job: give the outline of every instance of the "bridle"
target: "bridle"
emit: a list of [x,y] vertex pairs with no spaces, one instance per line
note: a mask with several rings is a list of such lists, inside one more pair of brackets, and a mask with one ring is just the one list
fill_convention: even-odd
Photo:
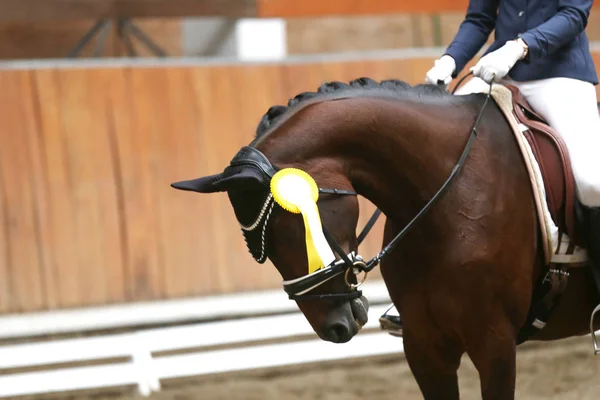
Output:
[[[292,300],[346,300],[361,297],[363,292],[357,289],[364,281],[368,273],[378,265],[384,257],[388,255],[434,204],[448,188],[461,170],[471,150],[474,140],[477,136],[477,129],[486,106],[491,96],[492,84],[474,124],[467,142],[460,157],[446,181],[428,202],[416,215],[381,251],[367,262],[353,250],[347,255],[324,224],[323,233],[327,242],[333,251],[339,258],[331,264],[310,274],[291,280],[283,280],[283,286],[284,290]],[[255,260],[260,263],[265,262],[267,255],[266,242],[267,228],[275,206],[274,196],[270,192],[266,197],[257,216],[252,223],[244,225],[240,223],[249,250]],[[227,169],[252,168],[257,169],[266,180],[266,187],[279,168],[273,165],[262,152],[251,146],[245,146],[234,157]],[[326,282],[343,274],[349,291],[343,293],[317,294],[307,294]],[[359,246],[371,230],[381,214],[381,210],[377,208],[357,238]],[[260,253],[256,256],[252,250],[246,235],[260,229]],[[344,195],[358,196],[357,192],[350,190],[318,187],[319,193],[346,196]],[[351,283],[350,272],[355,276],[365,273],[361,282]],[[468,75],[461,80],[457,86],[465,79]]]
[[[292,280],[283,281],[283,286],[290,299],[299,300],[333,299],[342,300],[357,298],[362,295],[362,291],[356,290],[360,283],[356,284],[350,282],[349,274],[351,270],[355,275],[359,275],[367,267],[362,258],[353,251],[347,255],[327,228],[323,225],[323,233],[330,247],[340,258],[330,265],[311,274]],[[244,235],[248,249],[257,263],[265,263],[267,256],[267,242],[266,237],[270,220],[276,204],[273,196],[270,192],[264,200],[256,218],[250,224],[239,224]],[[269,182],[280,168],[272,164],[263,153],[251,146],[244,146],[232,160],[228,169],[238,170],[242,168],[253,168],[259,171],[265,182]],[[344,274],[346,283],[351,290],[347,293],[327,294],[306,294],[319,286],[341,274]],[[331,188],[319,188],[319,193],[344,196],[358,196],[357,192],[350,190]],[[251,247],[247,235],[256,231],[260,232],[260,250],[257,254]],[[359,244],[365,238],[375,223],[377,218],[372,217],[359,236]],[[380,215],[380,210],[375,213]]]

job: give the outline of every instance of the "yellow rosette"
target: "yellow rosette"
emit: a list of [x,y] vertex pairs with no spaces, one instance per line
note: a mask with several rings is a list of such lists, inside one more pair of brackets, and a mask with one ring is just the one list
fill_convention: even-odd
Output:
[[317,202],[319,194],[318,187],[313,178],[307,173],[299,169],[293,168],[286,168],[277,172],[273,177],[271,181],[271,191],[276,202],[284,209],[292,213],[302,214],[305,227],[305,237],[308,260],[308,270],[309,274],[314,272],[332,263],[336,259],[323,233]]

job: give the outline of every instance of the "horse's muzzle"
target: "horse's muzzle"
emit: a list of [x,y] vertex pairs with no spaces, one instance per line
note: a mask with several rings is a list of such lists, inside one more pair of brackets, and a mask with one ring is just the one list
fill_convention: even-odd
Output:
[[352,339],[361,329],[366,323],[368,319],[368,300],[364,297],[353,299],[341,306],[340,312],[334,313],[321,330],[319,336],[324,340],[336,343],[345,343]]

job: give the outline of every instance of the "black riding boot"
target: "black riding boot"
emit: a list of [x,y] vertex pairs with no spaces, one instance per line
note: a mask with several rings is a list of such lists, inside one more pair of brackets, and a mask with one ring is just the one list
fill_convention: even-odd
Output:
[[[591,262],[591,266],[596,285],[600,294],[600,207],[593,208],[585,208],[586,214],[588,239],[589,239],[587,248],[589,256]],[[597,343],[593,327],[595,314],[600,311],[600,305],[598,305],[591,315],[590,327],[593,337],[595,354],[600,354],[600,347]]]
[[589,240],[589,250],[590,257],[596,268],[600,268],[600,207],[596,207],[594,208],[589,208],[588,210],[589,232],[588,230]]
[[588,240],[587,249],[591,264],[599,291],[600,291],[600,207],[590,208],[585,207],[585,211],[587,223],[587,232]]

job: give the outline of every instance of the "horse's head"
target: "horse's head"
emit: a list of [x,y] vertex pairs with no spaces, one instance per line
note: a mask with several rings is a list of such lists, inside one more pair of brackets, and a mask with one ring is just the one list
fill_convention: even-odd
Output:
[[204,193],[227,192],[250,252],[257,262],[262,263],[269,257],[283,278],[284,289],[291,299],[296,300],[299,307],[315,331],[322,339],[338,343],[349,341],[367,321],[368,303],[357,289],[357,278],[364,263],[355,252],[357,246],[355,230],[358,218],[358,201],[350,183],[342,173],[336,174],[335,168],[314,163],[301,169],[273,165],[264,154],[253,147],[243,147],[222,173],[173,184],[174,188]]

